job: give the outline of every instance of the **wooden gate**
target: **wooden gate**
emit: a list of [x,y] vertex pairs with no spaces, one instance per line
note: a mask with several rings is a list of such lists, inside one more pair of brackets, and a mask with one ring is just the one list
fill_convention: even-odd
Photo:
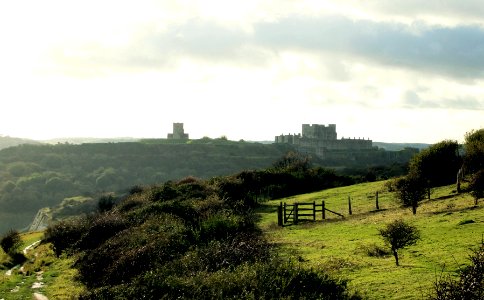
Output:
[[326,211],[337,215],[343,218],[345,217],[341,214],[330,210],[325,207],[325,201],[322,201],[321,204],[317,204],[314,200],[314,202],[301,203],[287,204],[281,202],[278,208],[278,225],[283,226],[287,224],[298,224],[302,220],[309,220],[316,221],[318,216],[320,215],[322,220],[326,220]]

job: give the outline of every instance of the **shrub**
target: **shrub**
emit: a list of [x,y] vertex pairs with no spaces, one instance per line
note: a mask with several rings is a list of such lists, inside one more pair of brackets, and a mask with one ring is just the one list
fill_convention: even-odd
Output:
[[8,254],[13,257],[13,254],[19,251],[20,248],[22,243],[20,235],[16,230],[11,229],[0,238],[0,245],[4,252]]
[[98,211],[102,213],[105,212],[110,211],[114,206],[116,201],[113,195],[109,194],[108,195],[104,195],[99,198],[98,203]]
[[74,246],[78,241],[84,233],[87,228],[88,224],[87,218],[82,217],[80,218],[75,218],[63,220],[56,223],[48,227],[44,233],[44,237],[46,241],[52,243],[55,254],[58,256],[64,251],[73,249]]
[[471,264],[460,271],[458,280],[450,277],[442,278],[434,283],[434,294],[429,298],[437,300],[449,300],[460,299],[473,300],[484,299],[484,243],[481,243],[480,247],[476,250],[470,258]]

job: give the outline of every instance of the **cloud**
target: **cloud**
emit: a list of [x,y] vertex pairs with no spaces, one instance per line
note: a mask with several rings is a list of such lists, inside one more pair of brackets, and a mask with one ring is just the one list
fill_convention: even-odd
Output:
[[322,55],[333,55],[391,66],[458,78],[484,78],[484,30],[478,27],[463,26],[453,28],[431,27],[421,26],[419,34],[413,33],[414,29],[401,24],[378,23],[367,21],[353,21],[349,19],[340,17],[326,18],[308,18],[295,17],[284,19],[271,23],[263,23],[256,26],[257,43],[275,49],[293,48],[302,51],[309,51],[318,52]]
[[477,26],[438,27],[421,24],[405,25],[401,24],[363,20],[354,21],[343,17],[323,17],[291,16],[273,21],[262,21],[252,24],[252,31],[247,31],[240,28],[200,19],[190,19],[185,22],[160,28],[162,26],[143,27],[124,45],[113,47],[100,42],[74,46],[74,55],[67,56],[65,47],[55,53],[65,63],[78,63],[79,67],[86,65],[93,67],[163,68],[175,64],[182,59],[194,59],[212,64],[219,63],[257,67],[263,66],[284,51],[294,51],[314,54],[324,57],[337,57],[348,60],[375,63],[380,65],[451,77],[458,79],[484,78],[484,29]]
[[445,98],[437,100],[433,99],[423,99],[417,92],[409,90],[404,95],[402,105],[404,108],[419,109],[424,109],[428,108],[433,109],[450,109],[463,110],[484,111],[484,101],[478,99],[472,96],[465,97],[451,98]]

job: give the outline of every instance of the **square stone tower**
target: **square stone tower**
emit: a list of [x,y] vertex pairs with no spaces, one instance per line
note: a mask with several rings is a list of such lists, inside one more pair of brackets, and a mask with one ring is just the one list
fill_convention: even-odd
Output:
[[189,135],[184,132],[184,127],[183,129],[184,124],[182,123],[173,123],[173,133],[169,133],[167,137],[169,139],[188,139],[189,137]]

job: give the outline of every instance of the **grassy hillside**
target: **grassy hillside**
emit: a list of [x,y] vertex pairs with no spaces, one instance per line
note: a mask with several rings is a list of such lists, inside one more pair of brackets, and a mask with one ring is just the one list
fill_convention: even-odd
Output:
[[16,146],[23,144],[41,144],[41,142],[33,140],[20,138],[5,136],[0,136],[0,150],[3,149]]
[[[260,211],[260,225],[269,239],[274,243],[281,246],[282,253],[298,255],[306,267],[325,270],[335,275],[350,279],[349,286],[370,299],[420,299],[431,293],[434,282],[444,274],[451,274],[467,263],[471,248],[475,248],[481,241],[484,231],[484,210],[483,206],[473,207],[473,198],[466,194],[456,195],[452,193],[453,186],[435,188],[430,201],[426,201],[418,208],[417,215],[412,215],[410,209],[400,208],[393,195],[384,188],[385,182],[374,182],[332,189],[268,202]],[[344,214],[347,218],[343,219],[335,215],[327,214],[331,220],[305,223],[295,226],[277,227],[276,208],[280,201],[290,203],[297,202],[318,201],[325,200],[327,208]],[[415,245],[403,250],[400,255],[401,267],[396,267],[393,255],[373,256],[386,247],[377,230],[392,221],[401,218],[416,226],[421,232],[421,240]],[[375,211],[375,191],[379,191],[379,199],[381,211]],[[353,215],[348,217],[347,198],[351,195]]]
[[[33,293],[39,293],[44,295],[51,299],[75,299],[85,289],[82,285],[75,281],[78,272],[72,267],[74,260],[64,256],[59,258],[55,257],[51,244],[44,244],[28,250],[25,255],[29,260],[21,267],[11,265],[11,259],[0,249],[0,296],[5,299],[14,300],[32,299]],[[43,232],[30,232],[22,235],[23,244],[22,249],[43,238]],[[11,270],[9,275],[7,270]]]

